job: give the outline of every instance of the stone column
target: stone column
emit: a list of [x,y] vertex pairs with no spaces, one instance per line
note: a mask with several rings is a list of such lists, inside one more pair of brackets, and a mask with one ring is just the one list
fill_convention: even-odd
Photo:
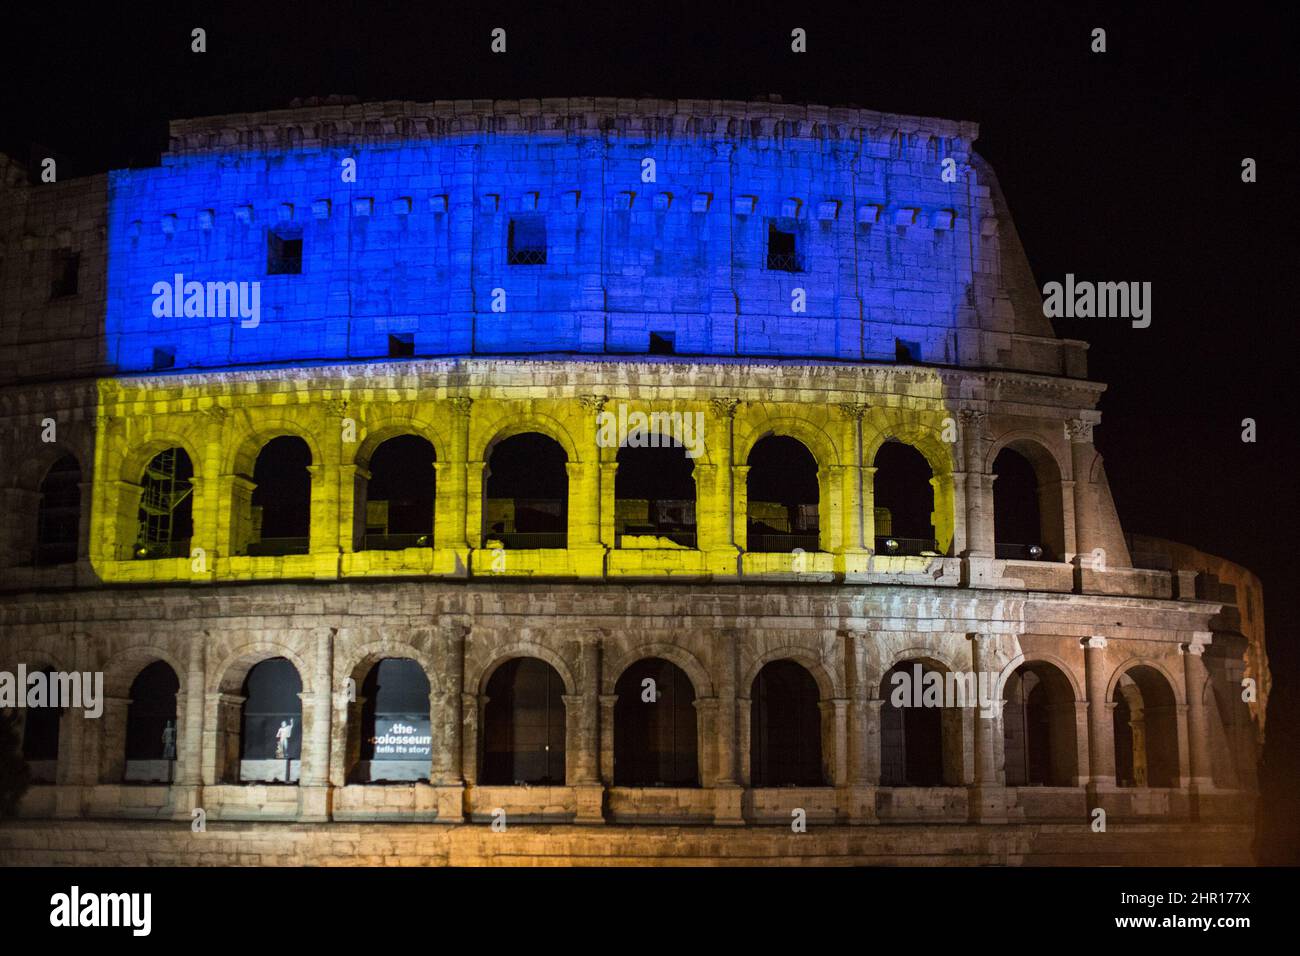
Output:
[[336,628],[320,628],[316,631],[313,688],[312,693],[303,693],[304,713],[301,761],[298,819],[303,822],[323,822],[329,819],[331,790],[328,777],[330,761],[332,705],[333,646]]
[[984,473],[984,455],[987,449],[986,421],[988,416],[983,410],[968,408],[959,412],[962,453],[964,464],[964,494],[966,518],[963,583],[971,587],[987,587],[998,586],[993,567],[995,544],[993,513],[993,476]]
[[90,768],[98,771],[92,776],[87,773],[86,785],[93,785],[97,783],[118,784],[123,782],[125,775],[125,748],[130,699],[125,696],[110,696],[106,694],[103,703],[103,712],[96,722],[99,739],[97,767],[94,763]]
[[602,574],[605,547],[602,543],[601,505],[602,501],[602,471],[597,437],[598,419],[608,399],[602,395],[585,395],[579,397],[586,421],[580,439],[580,461],[567,463],[566,467],[569,481],[568,518],[568,547],[578,565],[575,570],[581,575],[598,576]]
[[172,788],[173,819],[190,820],[194,808],[202,805],[202,759],[205,712],[205,661],[208,632],[202,631],[190,637],[187,651],[186,670],[178,717],[176,749],[175,782]]
[[[969,816],[972,823],[1006,823],[1009,817],[1010,795],[1006,789],[1003,769],[1005,760],[1002,715],[1004,703],[999,694],[998,699],[991,701],[986,709],[977,699],[970,708],[974,742],[974,781],[969,790]],[[984,674],[996,675],[1000,670],[995,635],[974,633],[968,635],[971,642],[972,668],[979,682]],[[992,678],[984,678],[988,687],[993,688]]]
[[[54,815],[60,818],[83,816],[85,803],[90,795],[90,790],[99,780],[100,754],[105,744],[104,721],[109,719],[110,703],[106,699],[101,717],[93,719],[86,716],[83,710],[72,708],[65,709],[59,720],[59,746],[56,765],[56,802]],[[72,668],[81,673],[94,673],[102,670],[93,647],[86,634],[77,632],[73,637],[73,653]]]
[[599,725],[600,748],[599,759],[600,779],[607,788],[614,786],[614,713],[617,695],[613,694],[600,694],[599,699],[600,712]]
[[[1071,489],[1074,532],[1073,539],[1067,536],[1066,547],[1071,548],[1086,562],[1091,562],[1091,552],[1101,545],[1098,530],[1093,488],[1089,473],[1096,454],[1093,442],[1093,432],[1094,422],[1081,419],[1070,419],[1067,423],[1070,446],[1073,479]],[[1084,563],[1084,567],[1091,567],[1091,563]]]
[[466,396],[447,400],[452,422],[447,460],[437,462],[437,515],[435,521],[435,548],[457,551],[462,566],[467,559],[466,553],[471,541],[477,546],[482,527],[475,529],[472,537],[466,538],[469,530],[467,519],[467,471],[469,429],[472,400]]
[[715,792],[715,824],[738,825],[744,822],[741,810],[742,794],[737,775],[737,723],[738,637],[734,630],[720,634],[718,693],[716,711],[716,746],[717,752],[716,775],[713,785]]
[[430,770],[430,781],[435,786],[462,789],[464,781],[461,762],[463,720],[461,710],[463,693],[463,669],[467,629],[461,623],[444,623],[438,627],[436,672],[432,677],[430,700],[433,743]]
[[733,537],[735,520],[735,498],[733,484],[733,434],[734,416],[740,401],[733,398],[710,399],[711,421],[705,439],[708,462],[696,458],[697,492],[696,522],[699,550],[712,552],[707,562],[714,573],[737,575],[739,569],[738,558],[739,550]]
[[566,783],[576,791],[577,810],[575,823],[603,823],[604,788],[600,779],[600,738],[599,727],[600,705],[600,639],[598,635],[584,635],[580,647],[580,664],[578,694],[565,696],[567,737],[566,746]]
[[[864,480],[862,456],[861,421],[868,408],[864,403],[844,403],[839,405],[840,419],[840,446],[843,459],[840,465],[840,529],[838,547],[844,558],[844,571],[862,570],[868,551],[874,547],[874,540],[868,541],[866,535],[869,529],[874,535],[874,520],[867,522],[864,509],[870,506],[863,487]],[[831,517],[818,515],[824,529]]]
[[201,548],[205,550],[206,573],[192,573],[192,578],[211,579],[215,570],[216,559],[228,557],[228,553],[221,548],[229,546],[228,533],[221,526],[223,518],[221,505],[222,483],[220,479],[224,441],[224,427],[230,412],[225,407],[214,405],[205,409],[204,443],[201,462],[194,463],[195,476],[191,478],[193,501],[192,513],[193,521],[192,556],[194,548]]
[[616,511],[615,494],[618,462],[612,458],[600,461],[600,486],[599,490],[600,500],[600,539],[603,546],[608,549],[617,547],[617,539],[615,515]]
[[1212,632],[1195,632],[1191,641],[1180,648],[1184,661],[1185,693],[1187,704],[1188,753],[1190,768],[1190,788],[1194,791],[1214,790],[1214,786],[1209,741],[1209,720],[1204,701],[1204,693],[1209,680],[1209,675],[1203,659],[1204,650],[1213,640]]
[[477,785],[479,741],[479,730],[487,698],[466,690],[462,695],[461,711],[463,716],[461,758],[461,772],[467,788]]
[[1095,635],[1083,641],[1088,702],[1088,785],[1090,809],[1096,806],[1096,794],[1115,788],[1115,759],[1111,707],[1106,698],[1107,675],[1104,657],[1107,641],[1104,636]]
[[850,824],[869,824],[877,822],[876,807],[876,791],[879,785],[879,743],[880,701],[870,699],[867,683],[867,657],[864,636],[847,630],[840,630],[837,635],[842,648],[845,683],[848,695],[845,734],[845,779],[839,784],[838,816]]
[[749,550],[748,533],[748,481],[750,465],[732,465],[733,504],[732,509],[732,540],[741,552]]
[[819,701],[822,727],[822,766],[823,778],[828,785],[841,788],[847,781],[847,730],[849,701],[844,698]]

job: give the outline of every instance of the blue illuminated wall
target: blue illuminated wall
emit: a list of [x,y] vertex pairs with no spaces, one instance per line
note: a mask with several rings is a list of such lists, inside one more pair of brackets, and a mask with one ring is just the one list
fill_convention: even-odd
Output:
[[[866,152],[852,161],[826,141],[795,141],[783,147],[670,138],[649,142],[572,138],[542,134],[476,135],[353,149],[252,151],[167,156],[159,168],[116,171],[109,178],[106,344],[109,366],[123,372],[153,369],[159,349],[179,368],[388,356],[390,335],[410,336],[415,355],[562,352],[646,353],[652,331],[672,340],[677,354],[894,359],[896,340],[911,343],[923,361],[958,363],[956,329],[973,324],[971,276],[990,269],[979,222],[988,192],[965,178],[946,184],[940,176],[944,149]],[[260,324],[242,329],[239,318],[153,316],[153,286],[178,274],[196,282],[260,281]],[[522,216],[542,216],[548,241],[545,265],[507,264],[509,221]],[[302,230],[302,274],[267,275],[267,231],[279,227]],[[767,242],[771,225],[796,233],[801,273],[767,269]],[[805,290],[806,312],[792,311],[792,292]],[[356,183],[343,181],[344,159],[356,161]],[[642,181],[645,159],[655,160],[655,182]],[[505,290],[505,312],[493,311],[494,289]]]

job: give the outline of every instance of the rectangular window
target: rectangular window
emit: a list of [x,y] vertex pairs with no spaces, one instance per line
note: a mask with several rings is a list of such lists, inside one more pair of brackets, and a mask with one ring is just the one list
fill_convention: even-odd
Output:
[[649,354],[656,355],[671,355],[675,353],[675,332],[650,332]]
[[802,272],[802,265],[800,259],[796,232],[792,229],[780,229],[775,222],[769,222],[766,269],[790,272]]
[[302,274],[302,254],[303,244],[301,228],[279,227],[268,231],[267,262],[267,275],[294,274]]
[[153,348],[152,367],[155,370],[159,370],[173,368],[175,364],[175,351],[173,347],[157,347]]
[[545,220],[539,216],[530,216],[512,219],[509,224],[508,245],[508,265],[542,265],[546,263],[546,229]]
[[414,339],[412,333],[389,333],[388,338],[388,357],[414,357]]
[[80,254],[67,249],[59,249],[53,255],[50,299],[76,295],[79,287],[79,266]]

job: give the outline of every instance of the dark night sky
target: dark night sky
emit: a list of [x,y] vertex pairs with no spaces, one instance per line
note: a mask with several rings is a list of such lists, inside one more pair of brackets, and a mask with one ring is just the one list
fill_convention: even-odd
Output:
[[[1109,383],[1097,436],[1125,528],[1180,539],[1247,565],[1263,578],[1275,688],[1269,729],[1296,731],[1296,612],[1292,599],[1297,449],[1294,416],[1273,405],[1285,395],[1296,354],[1295,309],[1282,295],[1300,260],[1289,222],[1295,217],[1296,33],[1274,4],[1076,5],[1061,13],[1001,4],[907,4],[898,15],[874,2],[805,13],[809,5],[726,4],[723,11],[653,0],[603,9],[597,4],[464,4],[318,3],[233,11],[230,3],[174,3],[159,13],[62,13],[35,3],[7,11],[1,43],[0,147],[26,161],[35,142],[64,157],[61,175],[156,161],[170,118],[285,107],[292,97],[347,92],[365,100],[600,95],[745,98],[775,91],[789,102],[815,102],[979,121],[982,132],[976,148],[997,170],[1039,284],[1071,272],[1084,279],[1153,282],[1153,324],[1137,331],[1121,320],[1057,321],[1058,334],[1090,341],[1090,377]],[[1269,845],[1296,847],[1297,750],[1278,731],[1265,752]],[[487,35],[495,25],[508,29],[509,53],[491,55]],[[809,53],[791,54],[788,34],[795,25],[808,30]],[[1089,33],[1096,25],[1108,29],[1108,53],[1089,52]],[[1260,183],[1240,183],[1243,156],[1258,159]],[[207,28],[208,53],[189,53],[189,30]],[[1258,422],[1257,444],[1239,440],[1245,416]]]

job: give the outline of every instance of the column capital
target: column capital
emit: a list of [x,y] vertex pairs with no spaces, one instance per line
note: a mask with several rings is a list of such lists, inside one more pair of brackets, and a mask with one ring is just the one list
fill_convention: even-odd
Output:
[[844,419],[852,421],[861,419],[869,409],[870,405],[864,402],[859,403],[849,402],[836,404],[838,409]]
[[347,399],[339,398],[331,398],[322,402],[322,406],[333,415],[337,417],[343,417],[346,413],[350,404]]
[[740,400],[729,397],[710,398],[710,405],[716,417],[728,419],[733,418],[736,411],[740,403]]
[[984,409],[970,408],[961,408],[958,413],[958,417],[961,425],[965,428],[970,428],[976,430],[982,430],[987,420],[987,413]]
[[1082,639],[1081,644],[1085,649],[1104,649],[1107,645],[1107,639],[1101,635],[1095,635]]
[[460,417],[468,417],[472,407],[473,399],[467,396],[459,396],[448,399],[447,401],[454,414]]
[[1082,418],[1067,419],[1066,428],[1070,442],[1076,444],[1087,444],[1093,442],[1093,431],[1096,421]]
[[609,396],[605,395],[591,394],[583,394],[576,397],[579,403],[584,409],[598,414],[602,411],[609,400]]

